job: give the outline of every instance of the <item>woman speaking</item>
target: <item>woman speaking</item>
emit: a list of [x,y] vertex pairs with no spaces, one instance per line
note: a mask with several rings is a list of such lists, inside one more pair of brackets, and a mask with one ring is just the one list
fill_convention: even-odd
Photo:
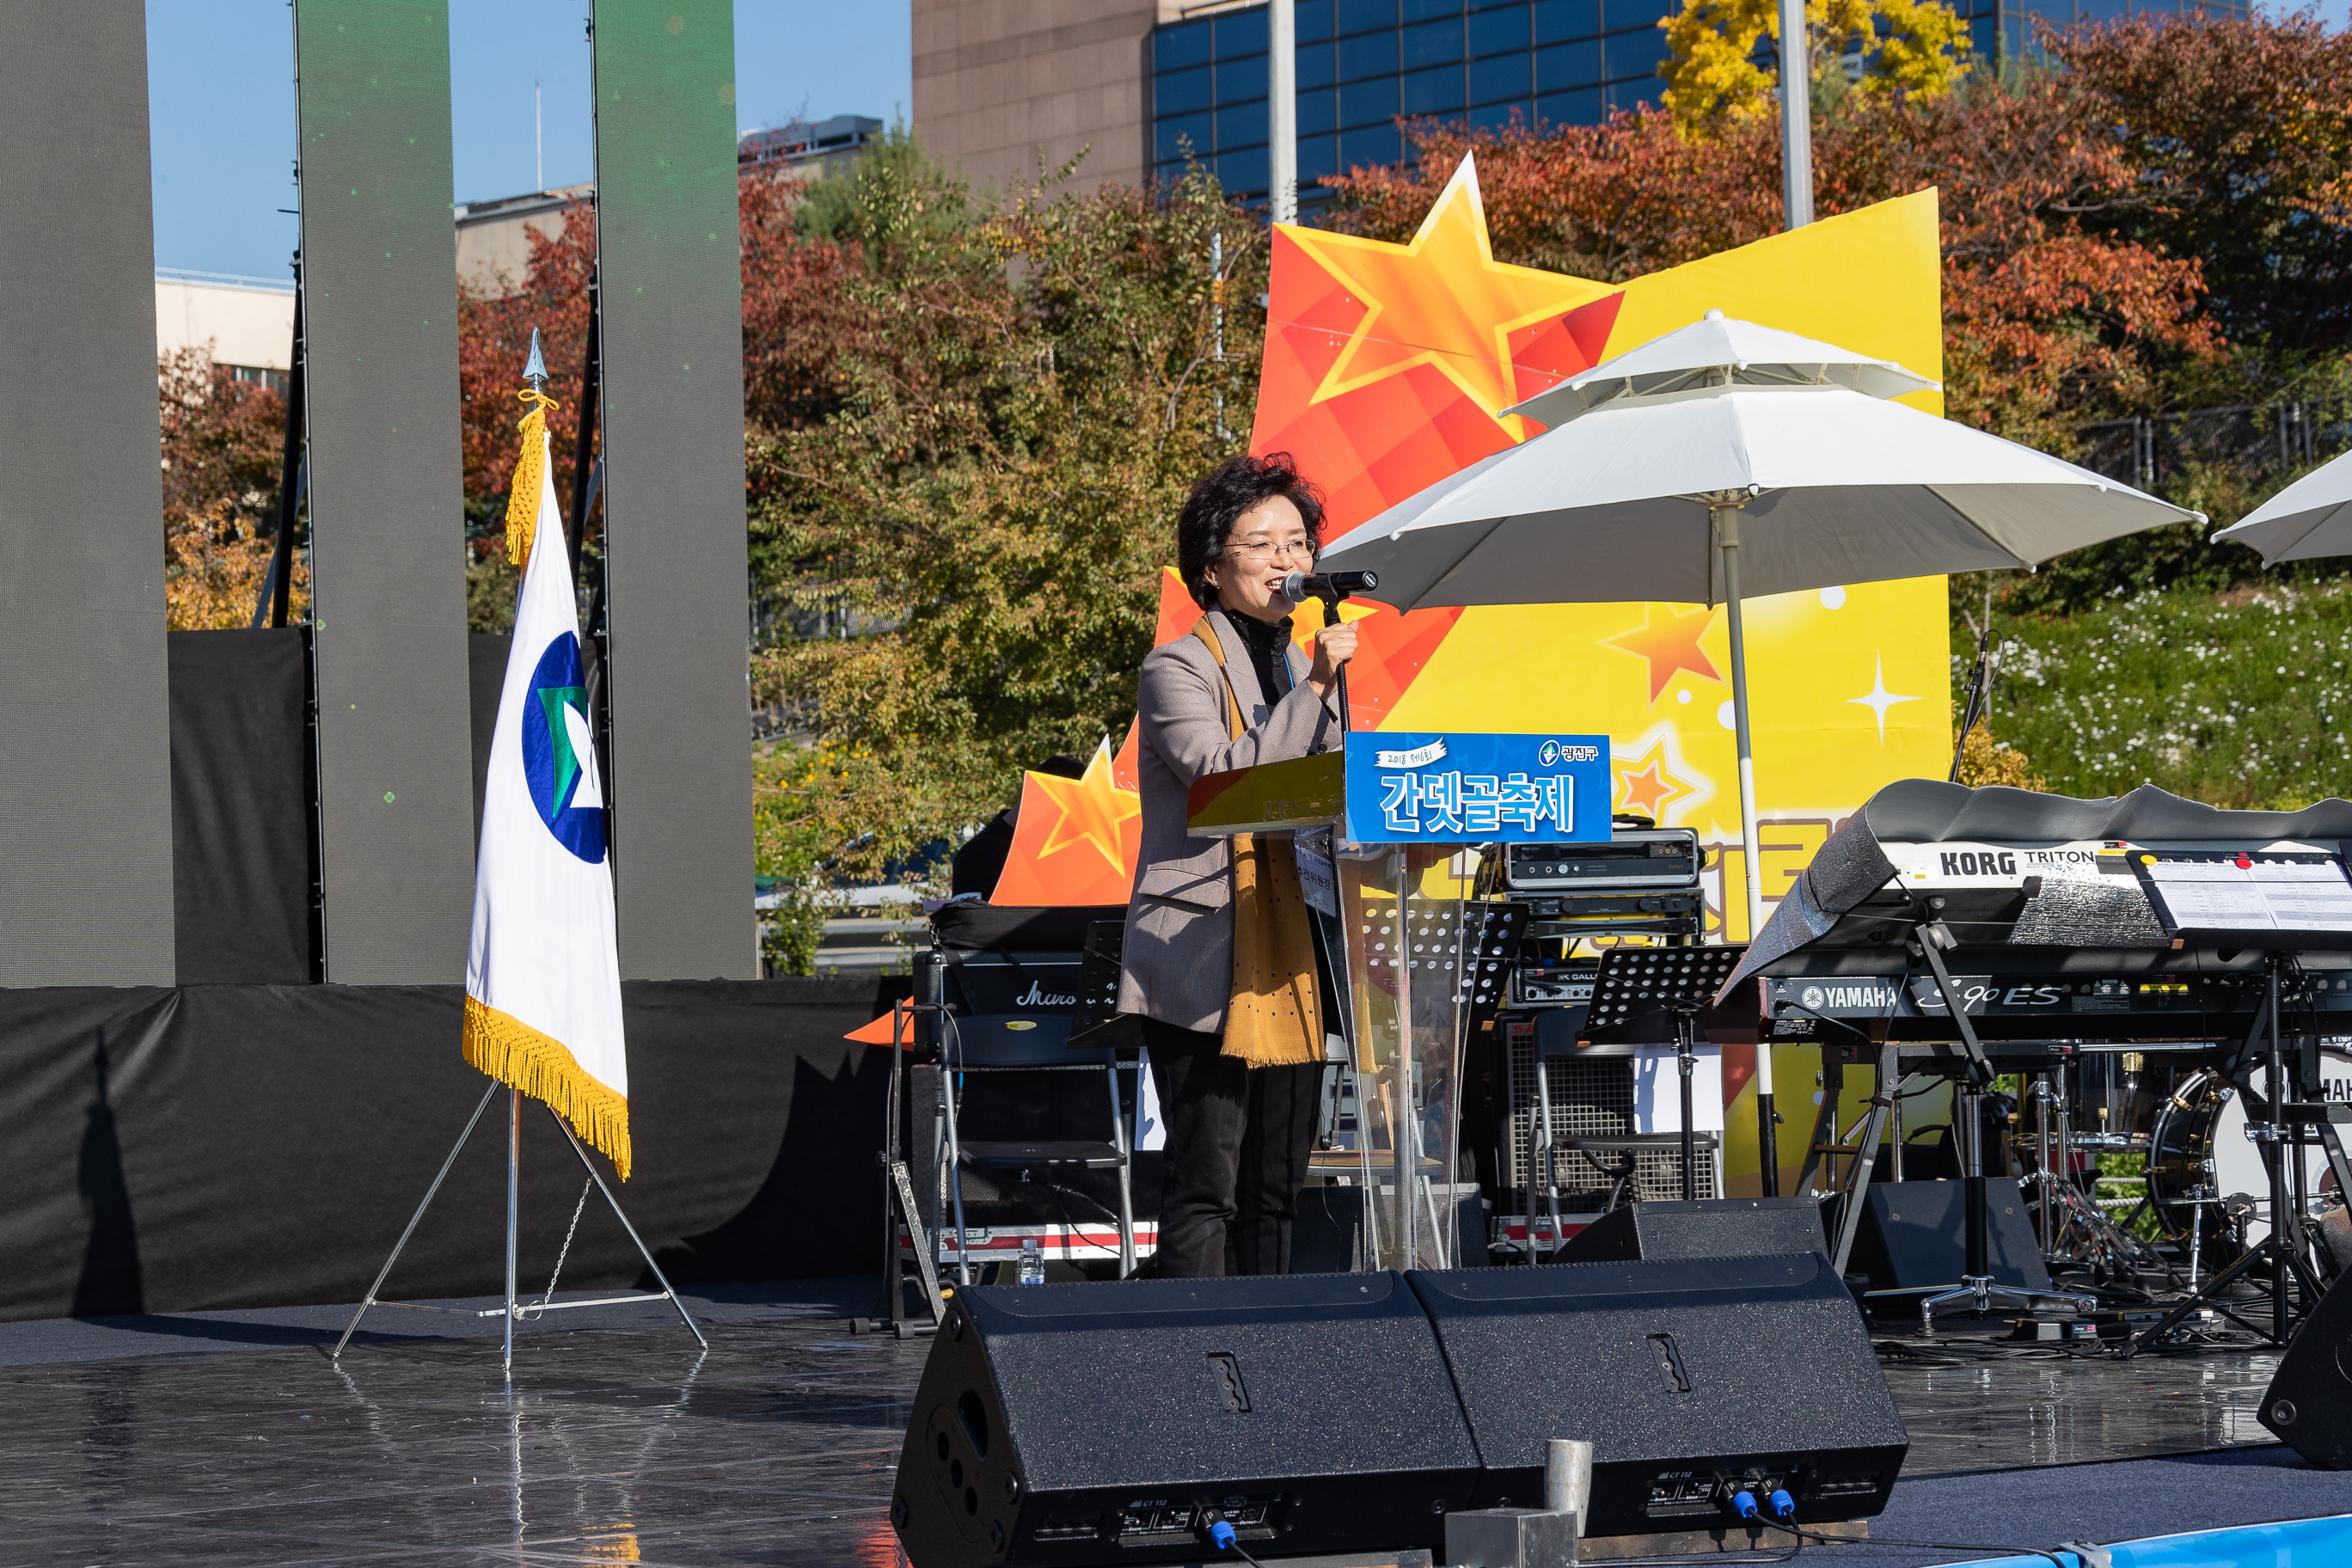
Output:
[[1358,647],[1353,627],[1335,624],[1318,632],[1311,662],[1294,646],[1284,578],[1313,570],[1324,516],[1321,496],[1285,454],[1230,458],[1196,483],[1177,522],[1180,572],[1204,616],[1192,632],[1153,651],[1142,664],[1139,695],[1141,837],[1137,879],[1127,918],[1119,1011],[1141,1016],[1168,1139],[1155,1271],[1163,1278],[1285,1273],[1316,1115],[1324,1052],[1323,1001],[1311,929],[1289,835],[1195,837],[1187,833],[1187,791],[1198,776],[1330,750],[1342,742],[1336,676]]

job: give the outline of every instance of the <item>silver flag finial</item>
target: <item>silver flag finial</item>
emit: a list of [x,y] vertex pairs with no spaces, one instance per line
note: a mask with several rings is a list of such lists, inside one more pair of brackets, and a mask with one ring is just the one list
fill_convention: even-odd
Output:
[[532,330],[529,357],[523,374],[525,379],[531,382],[535,387],[543,389],[543,384],[549,378],[542,353],[539,331],[535,326]]

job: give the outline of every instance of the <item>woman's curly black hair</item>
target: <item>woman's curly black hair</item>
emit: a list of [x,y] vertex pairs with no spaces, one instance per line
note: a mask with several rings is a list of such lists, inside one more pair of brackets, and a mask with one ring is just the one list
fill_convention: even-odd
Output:
[[1289,453],[1274,453],[1262,456],[1238,456],[1221,463],[1195,483],[1180,515],[1177,527],[1180,574],[1195,601],[1205,610],[1216,605],[1216,590],[1208,584],[1206,572],[1223,557],[1225,543],[1241,517],[1261,502],[1277,496],[1287,497],[1297,509],[1315,544],[1319,550],[1326,518],[1321,489],[1300,473]]

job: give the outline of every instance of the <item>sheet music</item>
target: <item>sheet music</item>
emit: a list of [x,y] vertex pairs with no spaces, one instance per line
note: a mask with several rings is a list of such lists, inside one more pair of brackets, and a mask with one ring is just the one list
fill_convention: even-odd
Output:
[[2147,869],[2177,928],[2229,931],[2304,931],[2352,933],[2352,885],[2337,863],[2269,862],[2242,868],[2231,861],[2213,862],[2158,862]]
[[2352,932],[2352,886],[2336,863],[2280,863],[2257,865],[2247,874],[2261,892],[2281,929]]

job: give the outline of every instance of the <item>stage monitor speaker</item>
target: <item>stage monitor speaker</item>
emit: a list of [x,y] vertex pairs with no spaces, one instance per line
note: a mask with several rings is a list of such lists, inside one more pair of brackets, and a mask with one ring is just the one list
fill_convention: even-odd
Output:
[[1208,1526],[1224,1519],[1253,1554],[1292,1557],[1376,1549],[1443,1548],[1444,1514],[1470,1506],[1478,1458],[1429,1319],[1402,1275],[1388,1273],[969,1288],[956,1293],[918,1385],[889,1516],[914,1568],[1053,1567],[1197,1561],[1209,1552]]
[[[1849,1262],[1849,1272],[1866,1276],[1870,1291],[1927,1291],[1957,1286],[1966,1270],[1964,1182],[1955,1180],[1874,1184],[1866,1189],[1865,1206]],[[2015,1179],[1987,1178],[1989,1261],[1995,1284],[2048,1292],[2052,1284]],[[1916,1300],[1880,1299],[1876,1310],[1915,1310]]]
[[1819,1205],[1808,1198],[1778,1197],[1632,1203],[1609,1212],[1582,1228],[1551,1261],[1560,1263],[1710,1258],[1827,1251]]
[[1591,1499],[1583,1533],[1596,1537],[1679,1531],[1732,1519],[1728,1500],[1744,1486],[1760,1497],[1781,1486],[1794,1497],[1800,1523],[1848,1520],[1882,1512],[1907,1447],[1907,1436],[1853,1299],[1819,1251],[1784,1257],[1571,1264],[1546,1268],[1416,1272],[1408,1276],[1434,1323],[1484,1466],[1475,1507],[1541,1507],[1546,1440],[1570,1436],[1594,1444]]
[[2294,1337],[2281,1359],[2256,1414],[2261,1424],[2313,1466],[2333,1470],[2352,1469],[2352,1290],[2340,1275]]

